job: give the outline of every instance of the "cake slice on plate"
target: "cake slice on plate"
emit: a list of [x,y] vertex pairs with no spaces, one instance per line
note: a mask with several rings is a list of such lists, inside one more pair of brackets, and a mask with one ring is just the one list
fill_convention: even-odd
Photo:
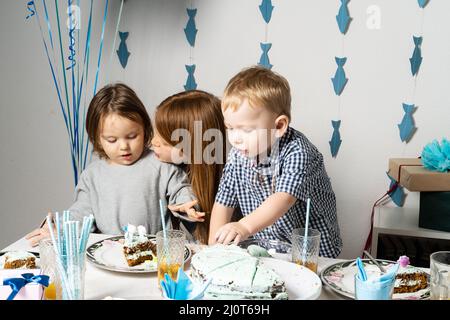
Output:
[[129,266],[135,266],[140,264],[148,260],[153,260],[154,257],[156,257],[156,244],[151,241],[147,236],[145,227],[141,225],[137,227],[133,225],[129,224],[126,229],[124,239],[123,250],[125,258]]
[[2,258],[3,262],[3,269],[32,269],[36,268],[36,257],[32,253],[25,251],[11,251],[4,254]]

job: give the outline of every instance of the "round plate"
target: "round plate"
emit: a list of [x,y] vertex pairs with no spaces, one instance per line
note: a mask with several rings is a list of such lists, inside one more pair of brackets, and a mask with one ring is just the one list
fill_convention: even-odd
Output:
[[[34,252],[28,251],[27,252],[34,255],[35,257],[35,264],[37,269],[41,268],[40,267],[40,256],[38,252]],[[4,252],[0,252],[0,269],[3,269],[4,265],[4,254],[11,251],[6,251]],[[17,250],[15,251],[19,251],[21,250]],[[21,268],[19,269],[23,269],[25,268]]]
[[[138,265],[130,267],[127,263],[123,251],[123,245],[119,241],[124,239],[124,235],[107,238],[97,242],[88,247],[86,251],[86,255],[89,261],[97,267],[112,271],[131,273],[146,273],[157,272],[157,266],[155,261],[148,261]],[[184,260],[185,264],[190,259],[192,254],[190,249],[185,245]],[[155,242],[157,238],[153,235],[148,235],[149,240]]]
[[[355,299],[354,292],[354,277],[357,272],[357,267],[354,259],[333,264],[324,269],[320,274],[320,277],[324,284],[337,293],[346,297],[353,299]],[[429,298],[430,294],[429,280],[429,276],[427,273],[428,281],[428,285],[426,289],[411,293],[399,293],[393,294],[393,299],[398,300],[424,300]],[[362,259],[365,269],[368,275],[375,274],[380,274],[378,267],[369,259]],[[377,259],[378,263],[383,266],[388,266],[396,263],[396,262],[387,260]],[[418,271],[424,271],[414,266],[408,266],[407,268],[408,272],[417,270]]]
[[289,300],[315,300],[320,296],[322,287],[321,281],[317,274],[307,268],[287,261],[271,258],[260,258],[260,263],[266,267],[275,271],[282,279],[285,283],[286,289],[288,293]]

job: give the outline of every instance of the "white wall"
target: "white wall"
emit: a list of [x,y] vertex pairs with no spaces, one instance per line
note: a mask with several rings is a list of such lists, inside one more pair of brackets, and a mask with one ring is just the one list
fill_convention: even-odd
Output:
[[[368,231],[372,204],[387,190],[388,180],[385,174],[389,157],[417,157],[424,145],[433,139],[450,135],[450,79],[450,41],[450,1],[432,0],[425,9],[422,53],[424,58],[417,81],[416,93],[413,100],[414,82],[408,67],[413,48],[412,35],[419,35],[421,28],[421,12],[415,0],[359,0],[348,3],[353,20],[344,39],[339,32],[335,19],[341,1],[273,0],[274,9],[268,31],[268,40],[273,44],[269,56],[274,69],[290,81],[293,98],[293,126],[305,133],[324,155],[325,163],[337,197],[339,221],[344,242],[343,258],[352,258],[360,253]],[[0,3],[1,76],[0,81],[1,98],[0,137],[3,149],[0,170],[2,184],[1,205],[0,247],[4,247],[32,228],[48,209],[62,210],[71,203],[73,186],[67,138],[37,27],[24,19],[25,5],[14,1]],[[101,84],[118,80],[133,86],[151,113],[159,102],[167,96],[182,90],[187,76],[183,65],[189,63],[190,50],[183,32],[187,19],[185,8],[193,2],[198,9],[196,20],[198,31],[193,57],[197,67],[195,75],[200,88],[220,96],[229,78],[242,68],[257,63],[261,53],[258,43],[264,41],[265,25],[258,9],[261,0],[225,0],[162,1],[126,0],[120,31],[131,31],[127,43],[131,54],[127,68],[123,71],[115,56],[107,79],[101,73]],[[414,116],[418,130],[410,143],[406,145],[400,142],[397,125],[403,117],[402,102],[414,103],[419,107]],[[330,78],[334,75],[336,68],[334,57],[342,55],[344,40],[344,55],[348,58],[345,69],[349,81],[341,97],[340,114]],[[331,158],[328,142],[332,135],[331,121],[340,115],[343,144],[336,159]],[[111,9],[104,62],[109,59],[113,31],[120,1],[111,1]],[[367,28],[367,7],[377,5],[381,11],[381,28],[373,31]],[[418,206],[418,194],[410,193],[404,206]],[[98,34],[101,16],[98,3],[96,25]]]

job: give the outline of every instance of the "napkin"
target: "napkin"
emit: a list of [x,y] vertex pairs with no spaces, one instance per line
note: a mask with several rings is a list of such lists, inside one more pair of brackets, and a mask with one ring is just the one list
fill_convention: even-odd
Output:
[[211,278],[203,284],[201,285],[194,284],[181,268],[179,268],[177,276],[177,281],[174,281],[167,273],[164,275],[164,279],[160,281],[161,287],[163,292],[163,296],[168,299],[177,300],[198,300],[202,299],[205,291],[211,282],[212,278]]

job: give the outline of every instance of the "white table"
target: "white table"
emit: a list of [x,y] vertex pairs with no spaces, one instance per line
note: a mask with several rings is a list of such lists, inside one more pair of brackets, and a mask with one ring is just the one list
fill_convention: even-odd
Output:
[[[103,299],[108,296],[116,298],[139,300],[162,300],[161,293],[157,284],[157,273],[138,274],[120,273],[101,269],[86,261],[85,290],[85,299],[94,300]],[[38,247],[31,247],[26,239],[23,238],[0,251],[24,250],[35,252],[39,251]],[[341,300],[345,298],[335,293],[324,285],[319,300]],[[324,258],[319,258],[318,271],[319,272],[329,265],[343,260]],[[87,246],[110,236],[101,234],[91,234]]]

